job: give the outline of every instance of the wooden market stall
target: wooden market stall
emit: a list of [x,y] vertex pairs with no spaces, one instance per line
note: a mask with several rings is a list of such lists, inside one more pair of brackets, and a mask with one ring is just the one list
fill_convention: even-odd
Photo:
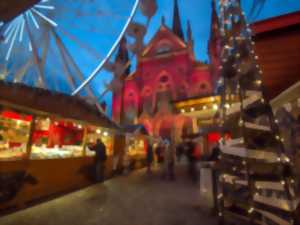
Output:
[[94,162],[94,153],[87,147],[95,142],[100,137],[106,146],[108,156],[105,173],[106,177],[110,176],[112,168],[112,160],[115,145],[120,153],[124,147],[124,143],[119,143],[119,139],[114,137],[119,133],[119,127],[98,110],[96,106],[88,103],[79,98],[35,88],[28,87],[20,84],[13,84],[0,81],[0,212],[9,209],[14,209],[43,200],[47,197],[84,187],[94,182],[92,174]]
[[147,147],[149,143],[149,135],[147,131],[143,125],[131,125],[123,127],[125,132],[126,132],[126,160],[125,165],[127,165],[132,169],[136,169],[144,167],[146,164],[146,159]]

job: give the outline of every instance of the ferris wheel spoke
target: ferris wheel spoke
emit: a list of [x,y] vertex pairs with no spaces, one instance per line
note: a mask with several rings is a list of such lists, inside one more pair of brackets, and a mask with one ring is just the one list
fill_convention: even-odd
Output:
[[34,6],[34,8],[43,9],[49,10],[53,10],[56,8],[54,6],[50,5],[42,5],[38,4]]
[[65,56],[64,51],[65,50],[63,46],[62,47],[62,42],[60,38],[56,32],[52,29],[51,30],[51,31],[55,39],[56,45],[59,51],[64,71],[65,71],[65,75],[68,81],[70,86],[71,86],[72,92],[76,87],[76,82],[74,78],[67,62],[67,60]]
[[16,36],[17,38],[18,30],[16,26],[16,30],[15,28],[14,33],[11,41],[10,44],[7,54],[5,59],[6,59],[7,62],[10,57],[12,50],[13,47],[15,42]]
[[47,30],[44,35],[43,40],[44,40],[41,59],[40,61],[41,67],[42,72],[43,71],[45,71],[46,61],[48,53],[50,41],[49,35],[49,31]]
[[[58,43],[58,45],[61,51],[61,54],[64,58],[65,65],[72,65],[74,70],[75,70],[75,73],[80,81],[82,82],[84,79],[84,77],[78,66],[75,62],[73,58],[70,54],[68,50],[64,44],[58,33],[52,28],[53,29],[51,29],[55,36]],[[102,111],[100,112],[103,112],[102,108],[98,105],[97,105],[98,103],[96,96],[94,95],[92,90],[90,86],[88,84],[85,88],[89,97],[93,99],[94,99],[98,109]]]
[[11,23],[11,29],[7,32],[7,36],[5,37],[4,44],[6,44],[10,42],[10,40],[12,37],[14,33],[17,29],[18,28],[18,24],[17,23],[13,23],[12,25]]
[[40,12],[34,8],[30,9],[37,15],[50,24],[55,27],[57,26],[57,23],[51,19]]
[[27,18],[28,17],[24,16],[25,23],[25,27],[29,37],[30,42],[29,42],[32,48],[32,53],[34,58],[34,62],[37,68],[38,75],[38,79],[36,83],[39,87],[46,88],[45,82],[44,79],[44,73],[42,68],[40,62],[37,49],[35,44],[34,41],[33,36],[30,29]]
[[33,66],[34,61],[33,58],[30,58],[20,69],[16,71],[14,78],[14,82],[21,82],[23,79],[26,73],[29,69],[32,65]]
[[22,42],[24,33],[25,20],[22,20],[20,30],[19,38],[19,42]]
[[60,31],[72,41],[81,48],[85,50],[86,50],[87,54],[88,53],[96,59],[99,60],[97,59],[104,57],[99,53],[95,50],[95,49],[91,47],[86,43],[84,43],[80,40],[74,35],[67,31],[61,26],[59,26],[59,31]]
[[[13,23],[9,23],[7,26],[7,28],[3,33],[4,36],[8,35],[8,34],[11,30],[11,28],[12,30],[15,24]],[[3,27],[5,27],[4,25]]]
[[39,25],[37,21],[33,15],[32,11],[30,9],[27,13],[26,11],[26,16],[30,17],[33,23],[37,29],[39,29]]
[[110,50],[107,55],[100,63],[85,81],[71,94],[74,95],[78,94],[81,90],[83,88],[100,72],[105,64],[109,59],[119,44],[125,33],[135,14],[137,10],[140,0],[136,0],[134,5],[132,9],[129,17],[126,23],[116,41]]

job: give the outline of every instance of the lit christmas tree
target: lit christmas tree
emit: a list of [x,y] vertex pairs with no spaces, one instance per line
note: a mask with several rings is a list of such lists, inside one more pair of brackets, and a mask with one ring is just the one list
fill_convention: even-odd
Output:
[[250,26],[246,22],[244,13],[242,12],[239,0],[220,0],[221,39],[222,51],[221,57],[222,89],[222,102],[220,112],[220,122],[225,131],[229,131],[231,138],[223,138],[220,144],[221,153],[217,164],[219,185],[217,193],[218,203],[218,214],[222,222],[231,222],[235,224],[265,224],[269,225],[278,224],[283,225],[296,224],[296,210],[298,202],[295,185],[296,181],[293,175],[293,159],[286,156],[283,145],[284,141],[279,132],[277,121],[274,117],[271,107],[265,98],[261,77],[262,71],[257,63],[258,57],[255,53]]

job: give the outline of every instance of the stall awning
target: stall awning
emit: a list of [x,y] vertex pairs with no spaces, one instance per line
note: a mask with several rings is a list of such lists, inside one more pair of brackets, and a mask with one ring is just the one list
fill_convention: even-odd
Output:
[[119,126],[112,121],[104,114],[99,111],[95,104],[94,105],[87,102],[83,99],[79,97],[66,95],[66,94],[59,93],[39,88],[34,88],[20,84],[11,83],[0,81],[0,104],[9,107],[25,112],[37,115],[57,116],[63,118],[76,120],[91,123],[98,126],[102,126],[102,127],[119,129]]

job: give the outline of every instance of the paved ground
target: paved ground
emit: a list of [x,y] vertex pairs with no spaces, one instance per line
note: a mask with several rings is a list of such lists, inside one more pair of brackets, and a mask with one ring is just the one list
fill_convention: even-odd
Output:
[[204,207],[199,199],[199,185],[195,185],[186,178],[185,172],[181,169],[177,171],[177,178],[175,182],[163,181],[157,171],[151,176],[146,175],[144,170],[137,171],[128,176],[122,176],[108,181],[102,184],[95,185],[40,205],[0,218],[0,225],[106,225],[216,225],[214,219],[204,212]]

